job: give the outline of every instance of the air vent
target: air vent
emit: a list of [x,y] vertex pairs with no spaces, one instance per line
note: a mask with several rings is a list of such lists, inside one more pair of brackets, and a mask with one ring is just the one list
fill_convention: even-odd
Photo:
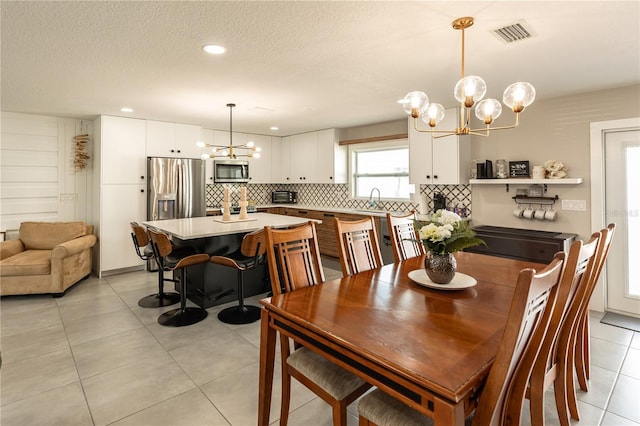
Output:
[[525,21],[519,21],[519,22],[494,30],[494,34],[504,41],[508,43],[519,41],[532,37],[534,34],[529,28]]
[[276,111],[274,110],[266,107],[256,106],[251,108],[250,107],[249,111],[256,112],[266,112],[271,113]]

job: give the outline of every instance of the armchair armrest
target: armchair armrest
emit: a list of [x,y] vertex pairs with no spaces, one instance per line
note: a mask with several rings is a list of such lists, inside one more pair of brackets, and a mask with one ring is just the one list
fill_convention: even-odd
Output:
[[24,251],[24,247],[23,242],[17,239],[13,240],[4,241],[0,242],[0,260],[7,258]]
[[52,251],[52,261],[58,259],[62,259],[76,253],[79,253],[94,246],[97,241],[96,235],[86,235],[81,237],[62,243],[54,247]]

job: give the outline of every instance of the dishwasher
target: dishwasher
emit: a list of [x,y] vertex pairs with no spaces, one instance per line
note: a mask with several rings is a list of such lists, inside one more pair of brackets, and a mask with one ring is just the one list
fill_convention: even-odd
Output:
[[381,217],[379,222],[380,224],[380,249],[382,257],[383,264],[391,264],[395,262],[391,239],[389,232],[387,218],[385,217]]

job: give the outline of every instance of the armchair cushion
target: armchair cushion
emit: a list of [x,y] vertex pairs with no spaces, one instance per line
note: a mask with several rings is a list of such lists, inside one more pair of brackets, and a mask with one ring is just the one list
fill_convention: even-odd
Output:
[[23,243],[26,250],[51,250],[57,245],[74,239],[82,236],[87,235],[87,225],[83,222],[24,222],[20,224],[19,238]]
[[0,274],[2,276],[16,276],[39,275],[48,275],[51,271],[51,262],[52,250],[31,250],[29,251],[24,251],[8,258],[2,262],[2,266]]

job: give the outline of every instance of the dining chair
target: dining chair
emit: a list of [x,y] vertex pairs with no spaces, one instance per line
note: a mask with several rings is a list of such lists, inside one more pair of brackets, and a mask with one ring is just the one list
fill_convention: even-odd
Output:
[[265,259],[266,246],[265,233],[264,229],[251,232],[244,235],[240,248],[236,251],[227,255],[213,255],[210,260],[213,263],[233,268],[237,270],[237,283],[238,305],[226,308],[218,313],[218,319],[224,323],[233,324],[246,324],[254,322],[260,318],[261,311],[260,307],[244,304],[244,273],[263,264]]
[[151,240],[154,253],[154,257],[159,268],[164,271],[180,271],[180,308],[173,309],[162,314],[158,318],[158,323],[164,326],[180,327],[194,324],[206,318],[208,314],[205,309],[198,307],[186,307],[186,300],[187,289],[186,278],[186,268],[192,266],[209,262],[210,256],[205,253],[196,253],[192,251],[186,251],[175,248],[166,234],[149,229],[149,236]]
[[[289,338],[280,334],[282,365],[282,389],[280,425],[286,425],[288,421],[291,387],[291,377],[295,378],[321,398],[332,406],[333,425],[347,425],[347,406],[369,389],[370,385],[342,368],[303,346],[296,344],[292,353]],[[323,283],[324,277],[314,221],[307,224],[287,229],[265,228],[267,245],[267,255],[272,291],[276,295]]]
[[[558,287],[565,260],[565,254],[560,251],[540,273],[530,268],[520,270],[506,321],[506,325],[497,349],[497,353],[486,380],[477,400],[477,406],[471,417],[472,425],[482,426],[511,424],[519,426],[521,413],[526,391],[526,386],[550,320],[549,307],[553,306],[558,292]],[[377,389],[361,397],[358,406],[361,426],[377,425],[381,426],[404,425],[432,425],[433,421],[428,417],[390,396],[381,390]]]
[[420,256],[425,254],[425,249],[414,226],[415,213],[413,211],[406,215],[396,216],[386,213],[388,229],[394,256],[396,264],[409,258]]
[[371,216],[364,219],[353,221],[345,221],[338,218],[334,218],[335,229],[342,272],[344,277],[383,266],[382,258],[374,220]]
[[[138,301],[138,306],[146,308],[154,308],[168,306],[175,304],[180,300],[180,295],[174,292],[164,293],[164,282],[167,281],[173,282],[174,280],[165,278],[163,269],[158,268],[158,293],[146,296],[142,298]],[[136,222],[130,222],[131,230],[131,235],[136,253],[143,261],[154,259],[154,253],[145,228],[141,226]]]
[[607,260],[611,242],[615,231],[616,223],[611,223],[605,228],[601,230],[601,237],[603,241],[596,255],[598,257],[597,264],[597,268],[588,286],[584,295],[582,309],[578,331],[578,337],[575,360],[577,377],[580,387],[583,391],[588,391],[588,380],[590,377],[590,335],[589,312],[589,303],[602,272],[604,266]]
[[[580,240],[573,242],[568,253],[565,267],[562,275],[555,306],[551,314],[551,318],[548,332],[542,344],[539,356],[534,365],[529,383],[529,393],[531,423],[535,425],[544,425],[545,420],[544,411],[544,395],[547,388],[553,384],[557,412],[561,426],[569,425],[569,406],[571,397],[568,393],[568,379],[565,374],[573,371],[573,361],[575,353],[575,336],[579,320],[578,313],[580,302],[577,295],[581,286],[586,285],[594,268],[598,246],[601,240],[599,232],[593,234],[587,244]],[[572,374],[570,381],[574,382]]]

